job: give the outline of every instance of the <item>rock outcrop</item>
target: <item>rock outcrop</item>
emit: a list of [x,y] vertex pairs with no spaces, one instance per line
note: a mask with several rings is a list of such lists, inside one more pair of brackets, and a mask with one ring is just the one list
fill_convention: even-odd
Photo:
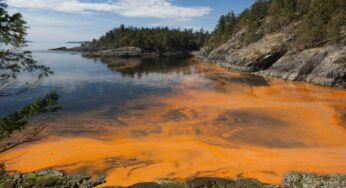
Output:
[[323,175],[319,176],[315,174],[311,173],[294,172],[290,172],[285,174],[282,181],[281,188],[345,188],[346,186],[346,175],[337,174],[335,175]]
[[100,50],[88,52],[83,52],[82,55],[86,57],[139,57],[143,55],[143,53],[142,49],[134,47],[125,47],[123,48],[112,49],[106,50]]
[[149,182],[145,183],[140,183],[127,187],[104,187],[107,188],[276,188],[277,186],[262,183],[255,179],[239,178],[241,179],[227,179],[211,177],[196,177],[198,178],[193,178],[184,183],[175,182],[171,181]]
[[[114,186],[103,187],[106,188],[342,188],[346,187],[346,174],[324,175],[320,176],[312,173],[296,172],[289,172],[284,175],[281,185],[273,185],[262,183],[255,179],[245,178],[230,179],[211,177],[196,177],[189,179],[185,182],[165,181],[138,183],[128,187]],[[17,173],[10,175],[5,171],[3,166],[0,163],[0,187],[3,188],[90,188],[98,186],[99,188],[105,181],[105,177],[101,177],[93,181],[89,176],[75,175],[67,175],[62,171],[58,171],[51,169],[45,169],[28,173]]]
[[294,81],[304,81],[320,85],[346,88],[346,50],[345,41],[341,41],[338,45],[325,45],[320,47],[298,51],[293,49],[295,44],[292,42],[295,37],[295,25],[293,25],[279,32],[266,34],[262,39],[249,45],[245,45],[241,43],[241,39],[245,31],[241,31],[236,34],[227,42],[217,47],[208,53],[203,49],[198,53],[201,57],[209,62],[215,63],[229,69],[256,73],[261,75],[277,77],[282,79]]
[[171,182],[167,181],[157,182],[139,183],[128,187],[106,187],[109,188],[342,188],[346,187],[346,175],[337,174],[333,175],[323,175],[319,176],[315,174],[311,173],[297,172],[290,172],[284,175],[281,185],[271,185],[262,183],[255,179],[242,178],[238,179],[228,179],[208,177],[201,177],[193,178],[184,183]]
[[61,171],[57,171],[52,169],[45,169],[29,173],[15,173],[14,175],[10,176],[2,171],[0,179],[0,187],[3,188],[91,188],[99,185],[105,183],[104,178],[100,177],[102,178],[95,180],[91,180],[91,178],[87,176],[77,175],[68,175]]
[[346,46],[329,46],[327,47],[315,48],[302,51],[298,53],[289,53],[281,58],[269,68],[260,72],[260,74],[265,75],[277,77],[288,80],[296,80],[303,81],[326,86],[331,86],[343,88],[346,88]]

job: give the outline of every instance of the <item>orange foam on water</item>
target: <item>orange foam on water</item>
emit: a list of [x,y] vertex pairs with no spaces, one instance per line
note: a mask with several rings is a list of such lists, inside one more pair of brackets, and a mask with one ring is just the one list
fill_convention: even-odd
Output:
[[[215,66],[199,64],[193,67],[202,74],[188,76],[168,94],[160,97],[151,96],[131,101],[127,104],[128,113],[114,120],[110,127],[109,122],[92,113],[63,117],[50,128],[48,136],[38,142],[27,144],[1,154],[0,160],[5,162],[7,169],[27,172],[48,167],[52,167],[74,173],[85,173],[95,176],[106,174],[107,185],[129,185],[137,182],[163,180],[182,180],[193,176],[244,177],[256,178],[267,183],[279,183],[284,173],[292,170],[322,173],[346,173],[346,133],[345,128],[346,91],[332,88],[326,88],[303,83],[295,83],[272,79],[266,79],[267,84],[253,85],[244,81],[240,73],[228,72]],[[54,134],[68,121],[76,122],[76,128],[85,129],[92,127],[102,127],[104,131],[89,134],[69,135],[66,128],[66,135]],[[78,126],[78,121],[88,125],[83,127]],[[233,81],[226,78],[233,78]]]

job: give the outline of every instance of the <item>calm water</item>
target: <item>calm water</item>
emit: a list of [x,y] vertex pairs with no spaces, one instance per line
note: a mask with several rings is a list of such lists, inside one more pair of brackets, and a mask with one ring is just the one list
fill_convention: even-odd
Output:
[[75,113],[93,110],[105,107],[109,108],[108,114],[115,114],[122,110],[123,105],[129,100],[138,98],[148,95],[159,95],[164,94],[170,91],[172,86],[179,83],[187,74],[195,74],[192,65],[188,72],[180,72],[175,69],[180,66],[188,66],[187,60],[181,59],[162,59],[158,60],[120,59],[104,60],[83,58],[79,53],[59,52],[37,51],[32,54],[38,62],[51,68],[54,74],[42,80],[40,84],[29,90],[29,92],[16,96],[4,98],[0,98],[0,115],[4,115],[14,111],[35,99],[43,96],[51,91],[57,91],[61,97],[60,103],[63,107],[60,113]]
[[1,155],[0,160],[4,161],[8,170],[29,171],[52,167],[72,173],[81,173],[94,176],[105,175],[107,179],[107,185],[127,185],[142,181],[169,180],[181,180],[193,176],[248,177],[256,178],[269,183],[279,183],[283,173],[293,170],[308,171],[323,173],[346,173],[346,90],[321,87],[303,83],[289,82],[229,71],[214,65],[202,64],[193,58],[133,59],[86,59],[77,54],[61,52],[42,52],[33,53],[38,61],[52,68],[55,73],[27,92],[14,97],[0,99],[0,114],[4,115],[14,111],[36,98],[54,90],[61,95],[60,103],[64,108],[57,113],[44,116],[30,123],[28,128],[36,126],[43,122],[49,124],[39,141],[20,146]]

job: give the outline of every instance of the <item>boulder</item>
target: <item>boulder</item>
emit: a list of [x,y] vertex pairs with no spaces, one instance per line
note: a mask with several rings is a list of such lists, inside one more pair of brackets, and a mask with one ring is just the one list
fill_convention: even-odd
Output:
[[208,55],[207,59],[211,61],[221,65],[224,67],[242,71],[250,72],[254,72],[266,69],[272,65],[286,53],[286,43],[290,38],[290,36],[282,33],[277,33],[272,35],[268,35],[259,41],[248,46],[242,47],[235,40],[231,40],[227,43],[222,45],[215,49]]

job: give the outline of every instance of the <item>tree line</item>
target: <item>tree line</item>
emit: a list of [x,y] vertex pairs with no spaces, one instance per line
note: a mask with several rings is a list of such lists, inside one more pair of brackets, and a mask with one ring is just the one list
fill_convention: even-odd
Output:
[[202,29],[199,31],[193,31],[193,29],[187,29],[183,30],[177,29],[170,29],[167,27],[145,28],[139,28],[131,26],[126,27],[122,24],[121,26],[110,31],[96,40],[94,39],[89,45],[100,48],[110,49],[130,46],[142,48],[143,50],[170,51],[178,51],[187,50],[185,51],[197,50],[205,44],[209,37],[209,32]]
[[238,15],[231,11],[230,13],[221,16],[215,29],[206,45],[212,48],[225,42],[237,32],[242,30],[246,31],[242,39],[245,44],[249,44],[257,41],[261,39],[265,33],[278,31],[292,23],[299,21],[296,40],[297,46],[304,48],[311,48],[326,43],[336,43],[345,37],[346,13],[346,0],[257,0],[251,7],[246,9]]

